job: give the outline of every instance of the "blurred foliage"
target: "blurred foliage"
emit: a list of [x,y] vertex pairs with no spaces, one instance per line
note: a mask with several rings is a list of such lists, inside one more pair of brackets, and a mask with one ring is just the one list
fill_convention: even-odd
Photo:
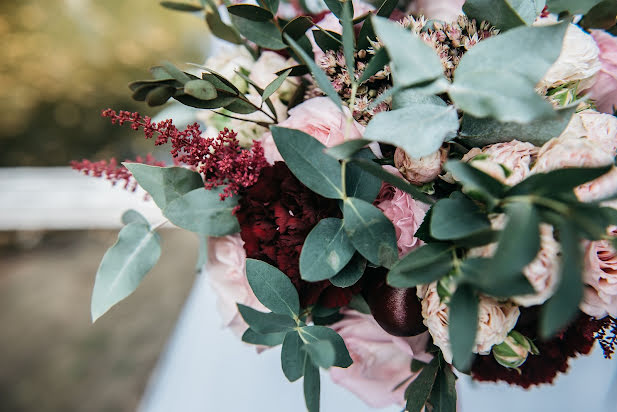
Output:
[[0,100],[0,166],[53,165],[66,165],[69,160],[83,157],[97,159],[116,156],[122,159],[150,151],[152,144],[126,129],[114,127],[99,116],[103,108],[134,110],[151,115],[155,113],[145,105],[133,102],[127,85],[130,81],[147,76],[147,68],[165,59],[178,64],[204,61],[208,38],[205,24],[190,14],[173,12],[160,7],[156,0],[107,0],[103,2],[91,0],[56,0],[38,1],[28,0],[18,2],[0,2],[0,37],[4,40],[0,52],[0,85],[4,98]]

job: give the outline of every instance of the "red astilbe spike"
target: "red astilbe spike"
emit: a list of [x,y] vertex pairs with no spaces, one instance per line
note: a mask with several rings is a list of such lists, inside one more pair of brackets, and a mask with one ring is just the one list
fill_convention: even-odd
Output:
[[[129,170],[124,166],[118,163],[115,158],[111,158],[109,161],[105,160],[94,162],[84,159],[81,162],[77,161],[71,161],[72,168],[81,172],[86,175],[93,177],[100,177],[111,181],[114,186],[119,182],[124,182],[124,189],[135,191],[138,185]],[[165,162],[157,161],[150,153],[144,158],[139,156],[134,160],[126,160],[126,162],[147,164],[153,166],[165,166]]]
[[195,123],[188,126],[183,130],[179,130],[170,119],[155,123],[149,117],[126,111],[118,112],[108,109],[102,112],[102,116],[110,118],[112,123],[122,125],[128,122],[134,131],[143,128],[146,139],[152,138],[157,134],[155,145],[160,145],[170,142],[174,165],[183,164],[204,175],[205,181],[205,188],[209,190],[221,186],[226,186],[220,196],[221,200],[234,195],[256,183],[261,169],[268,165],[264,155],[263,148],[259,142],[254,142],[251,149],[242,148],[239,144],[236,133],[225,128],[216,138],[203,138],[199,124]]

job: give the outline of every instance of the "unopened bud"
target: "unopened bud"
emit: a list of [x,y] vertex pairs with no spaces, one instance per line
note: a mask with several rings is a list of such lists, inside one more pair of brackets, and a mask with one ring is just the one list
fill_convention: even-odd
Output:
[[493,346],[492,351],[494,357],[497,362],[503,366],[509,368],[519,368],[525,361],[530,353],[535,355],[539,353],[539,352],[533,342],[519,332],[512,330],[506,338],[501,344]]
[[447,145],[442,147],[437,151],[429,155],[416,159],[410,157],[404,150],[397,148],[394,155],[394,162],[396,167],[403,176],[411,183],[417,185],[422,185],[436,179],[442,171],[442,166],[447,158],[449,149]]

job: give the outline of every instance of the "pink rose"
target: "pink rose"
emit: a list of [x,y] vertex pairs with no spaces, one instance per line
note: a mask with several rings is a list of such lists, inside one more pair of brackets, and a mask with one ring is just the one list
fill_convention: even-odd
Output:
[[[429,208],[427,204],[414,199],[407,193],[397,188],[388,185],[383,188],[376,202],[376,206],[383,211],[384,215],[393,223],[396,233],[399,256],[401,257],[422,245],[422,241],[414,236],[419,227],[422,223]],[[394,174],[401,175],[392,167],[388,167],[387,170],[397,172]]]
[[448,158],[449,146],[439,148],[436,152],[417,159],[410,157],[402,148],[397,148],[394,155],[394,163],[398,170],[404,177],[408,181],[413,184],[420,185],[433,181],[438,177],[442,170],[442,166]]
[[592,30],[591,34],[600,50],[599,57],[601,64],[601,70],[597,73],[595,81],[589,92],[596,101],[597,106],[600,111],[613,114],[613,107],[617,105],[617,38],[602,30]]
[[[617,316],[617,253],[608,240],[592,241],[587,246],[585,252],[585,264],[583,277],[586,284],[594,290],[587,289],[582,305],[582,309],[587,313],[593,316],[601,318],[608,314],[614,317]],[[610,234],[617,237],[617,228],[614,226]]]
[[[343,112],[327,97],[316,97],[306,101],[290,110],[288,113],[289,117],[277,126],[300,130],[312,136],[328,147],[334,146],[344,142],[346,129],[349,127],[347,139],[357,139],[361,138],[365,128],[354,120],[348,127],[347,121],[351,116],[349,108],[344,108]],[[266,158],[271,164],[275,162],[283,160],[275,145],[272,135],[269,131],[262,138],[262,142],[264,149]]]
[[341,311],[345,318],[330,327],[342,336],[354,363],[348,368],[331,368],[330,373],[333,381],[354,393],[371,407],[378,408],[385,407],[392,404],[402,404],[404,400],[404,393],[407,385],[401,385],[397,390],[393,389],[403,381],[410,382],[417,377],[418,373],[411,373],[410,366],[412,359],[417,359],[424,362],[429,362],[433,357],[425,351],[429,336],[426,332],[418,336],[407,338],[396,337],[388,334],[379,326],[372,316],[347,309]]
[[462,7],[466,0],[416,0],[413,4],[413,12],[420,15],[424,15],[428,19],[435,19],[442,20],[449,22],[456,20],[458,16],[463,14]]
[[262,305],[252,291],[248,282],[245,269],[246,253],[243,247],[244,243],[239,234],[220,237],[209,237],[208,242],[208,259],[206,267],[210,283],[217,297],[217,307],[225,327],[229,327],[238,336],[242,336],[248,326],[239,313],[236,304],[240,303],[261,311],[268,312],[267,308]]

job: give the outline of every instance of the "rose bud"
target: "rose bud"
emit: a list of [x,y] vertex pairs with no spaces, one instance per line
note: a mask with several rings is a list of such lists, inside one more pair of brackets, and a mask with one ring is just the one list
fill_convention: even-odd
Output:
[[493,346],[492,351],[495,360],[501,365],[507,368],[518,368],[525,362],[529,354],[537,355],[539,352],[533,342],[519,332],[512,330],[506,339],[501,344]]
[[412,184],[421,185],[433,181],[438,177],[442,170],[442,165],[447,159],[449,148],[445,145],[435,152],[429,155],[417,159],[411,158],[402,148],[397,148],[394,155],[394,162],[396,167],[403,176]]
[[[372,314],[378,324],[388,333],[394,336],[398,336],[405,337],[418,335],[427,330],[423,322],[421,305],[416,293],[416,288],[399,289],[390,287],[385,281],[385,269],[381,268],[367,268],[365,275],[372,276],[365,287],[364,294]],[[372,274],[369,271],[379,272]]]

